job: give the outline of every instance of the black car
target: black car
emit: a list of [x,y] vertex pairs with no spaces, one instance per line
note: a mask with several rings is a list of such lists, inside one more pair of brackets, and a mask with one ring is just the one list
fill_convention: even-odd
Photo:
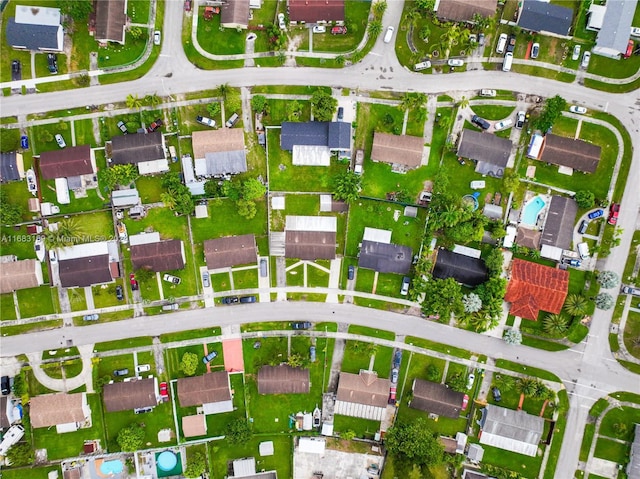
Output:
[[337,120],[342,122],[344,113],[344,109],[343,107],[339,107],[337,111]]
[[486,130],[490,128],[490,126],[489,122],[482,118],[477,115],[473,115],[471,122],[483,129]]
[[226,297],[222,298],[222,303],[225,304],[234,304],[239,302],[239,297],[235,296],[230,296],[232,297]]
[[310,322],[293,322],[292,324],[291,322],[291,327],[295,330],[304,330],[308,329],[312,327],[312,323]]
[[355,272],[355,268],[353,265],[349,265],[348,270],[348,280],[353,280],[354,278]]
[[0,380],[1,391],[2,395],[8,395],[10,391],[10,381],[9,376],[2,376]]
[[492,389],[492,393],[494,401],[499,402],[501,401],[501,395],[500,391],[497,387],[493,387]]
[[122,286],[118,285],[116,288],[115,292],[117,299],[121,301],[122,300],[124,299],[123,290]]
[[510,52],[512,53],[514,51],[516,42],[516,36],[514,35],[510,35],[507,42],[506,52]]
[[57,60],[57,55],[50,52],[47,56],[48,64],[48,68],[49,72],[53,74],[57,74],[58,73]]
[[122,368],[124,369],[118,369],[113,371],[113,375],[117,377],[126,376],[129,374],[129,370],[126,368]]
[[16,81],[21,80],[21,65],[20,61],[16,60],[12,60],[12,81]]
[[253,303],[257,302],[257,300],[256,296],[243,296],[245,297],[241,297],[239,300],[240,303]]

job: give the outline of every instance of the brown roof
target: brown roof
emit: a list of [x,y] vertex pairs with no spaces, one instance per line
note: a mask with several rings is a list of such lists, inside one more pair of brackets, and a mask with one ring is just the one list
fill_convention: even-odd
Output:
[[182,416],[182,428],[184,436],[187,437],[204,436],[207,432],[206,419],[206,415],[200,414],[201,415]]
[[511,267],[511,276],[504,299],[511,303],[510,314],[532,320],[537,320],[540,310],[555,314],[560,313],[568,291],[569,277],[568,271],[514,258]]
[[541,244],[555,246],[564,249],[569,249],[573,239],[573,228],[578,210],[578,205],[574,199],[555,195],[552,196],[545,222],[544,229],[541,238]]
[[285,236],[285,256],[288,258],[296,258],[305,260],[328,259],[335,259],[336,253],[336,232],[308,231],[286,231]]
[[543,148],[539,159],[544,162],[556,165],[569,167],[582,172],[591,173],[595,172],[599,163],[601,154],[601,147],[582,140],[563,137],[551,134],[546,134]]
[[90,256],[59,261],[59,275],[62,287],[84,287],[96,284],[111,282],[113,279],[110,266],[108,253],[103,255]]
[[199,131],[192,132],[192,145],[195,159],[205,158],[205,153],[211,153],[232,151],[245,150],[244,135],[243,130],[239,128],[222,128],[217,130]]
[[463,403],[464,393],[455,391],[442,384],[419,379],[415,379],[413,385],[413,397],[409,407],[416,409],[452,418],[458,418]]
[[466,22],[471,21],[476,13],[483,17],[491,17],[495,15],[497,7],[497,0],[440,0],[437,12],[437,17],[440,18],[458,22]]
[[77,467],[72,469],[67,469],[63,471],[63,478],[66,479],[81,479],[82,475],[81,474],[81,467]]
[[186,407],[231,400],[231,395],[228,374],[226,371],[219,371],[198,376],[178,379],[177,383],[178,387],[178,398],[182,407]]
[[126,8],[127,0],[94,0],[94,8],[96,21],[95,32],[95,38],[99,41],[110,41],[124,43],[125,39],[125,28],[127,21]]
[[179,240],[170,240],[130,246],[131,260],[135,269],[148,269],[155,272],[169,271],[183,269],[185,265],[183,241]]
[[86,393],[67,394],[67,392],[30,397],[30,415],[31,423],[34,428],[48,427],[62,424],[83,422],[85,419],[85,413],[83,410],[83,401],[86,397]]
[[525,247],[536,250],[539,249],[541,236],[541,231],[533,230],[519,226],[517,228],[517,233],[515,242],[519,245]]
[[307,394],[310,390],[310,378],[308,369],[296,368],[285,364],[277,366],[262,366],[258,373],[258,388],[259,394]]
[[81,145],[83,146],[69,147],[53,151],[41,152],[39,164],[42,178],[46,180],[58,178],[63,178],[91,174],[95,173],[91,159],[91,149],[89,145]]
[[458,149],[458,156],[492,164],[504,169],[508,162],[512,146],[511,140],[487,133],[480,132],[464,128],[460,137]]
[[38,287],[41,283],[40,279],[36,272],[37,268],[41,268],[39,261],[32,259],[23,260],[4,263],[0,263],[0,293],[3,294],[23,289]]
[[288,0],[289,16],[290,21],[303,22],[308,22],[312,23],[320,21],[344,21],[345,17],[344,8],[345,10],[344,0]]
[[114,412],[146,407],[153,407],[157,405],[156,386],[156,381],[154,377],[140,380],[134,380],[126,382],[117,382],[103,386],[103,392],[105,408],[107,412]]
[[257,261],[257,251],[255,237],[252,233],[247,235],[231,236],[204,241],[204,253],[208,269],[215,269],[245,264],[254,263]]
[[421,165],[424,143],[423,138],[419,137],[403,135],[396,135],[378,132],[375,132],[371,154],[371,160],[393,164],[401,164],[415,169]]
[[111,141],[111,160],[113,164],[136,164],[142,162],[159,160],[167,157],[164,148],[164,138],[160,130],[152,133],[144,133],[121,135],[113,137]]
[[377,372],[361,370],[359,374],[355,374],[342,372],[340,374],[337,392],[337,400],[377,407],[386,407],[389,395],[389,380],[377,378]]
[[[246,27],[248,26],[250,10],[249,7],[249,0],[228,0],[222,4],[221,19],[221,25],[223,26],[227,25],[232,26],[242,26]],[[242,133],[241,129],[237,130]]]

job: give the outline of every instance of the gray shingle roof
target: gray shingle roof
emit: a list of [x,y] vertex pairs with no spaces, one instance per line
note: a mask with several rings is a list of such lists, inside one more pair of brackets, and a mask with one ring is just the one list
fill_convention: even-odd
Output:
[[17,157],[16,152],[9,152],[7,153],[0,153],[0,181],[4,182],[9,181],[13,181],[20,180],[20,175],[17,164]]
[[228,374],[226,371],[218,371],[198,376],[178,379],[177,383],[178,397],[182,407],[194,406],[224,401],[229,401],[231,397]]
[[569,34],[569,30],[572,24],[573,9],[537,0],[525,0],[518,21],[518,26],[526,30],[538,32],[543,31],[565,36]]
[[475,14],[485,17],[490,17],[495,14],[497,6],[497,0],[440,0],[436,17],[458,22],[467,22],[473,20]]
[[285,256],[289,258],[296,258],[305,260],[328,259],[335,259],[336,251],[336,232],[312,231],[293,231],[287,230],[285,233]]
[[637,4],[637,0],[616,0],[606,2],[606,10],[602,26],[597,36],[595,52],[598,48],[612,49],[621,53],[625,53],[628,44],[630,29],[634,17],[634,13]]
[[344,21],[345,17],[345,4],[344,0],[288,0],[289,17],[291,21],[301,21],[311,23],[319,21]]
[[413,397],[409,407],[416,409],[452,418],[458,418],[463,403],[464,393],[455,391],[442,384],[419,379],[415,379],[413,385]]
[[245,150],[239,150],[235,151],[215,152],[207,152],[204,159],[195,159],[196,176],[222,176],[228,174],[235,174],[242,173],[247,171],[246,154]]
[[40,156],[39,166],[43,179],[50,179],[70,177],[94,173],[91,157],[91,149],[89,145],[82,145],[44,152],[42,152]]
[[146,134],[132,134],[116,136],[112,138],[111,155],[113,164],[127,164],[131,163],[136,164],[142,162],[151,161],[166,158],[162,133],[158,131]]
[[244,27],[248,26],[250,11],[249,4],[249,0],[228,0],[222,5],[221,16],[221,24],[234,26],[238,25]]
[[492,164],[504,169],[507,164],[512,146],[512,142],[508,139],[499,137],[492,134],[484,133],[468,129],[464,129],[460,138],[458,149],[458,156]]
[[291,151],[294,145],[325,146],[335,150],[345,150],[350,148],[351,131],[351,127],[350,123],[344,122],[322,122],[311,121],[307,122],[283,122],[281,132],[281,149]]
[[126,8],[127,0],[95,0],[94,5],[96,21],[96,26],[95,39],[102,41],[111,41],[124,43],[125,39],[125,28],[127,21]]
[[491,405],[487,405],[480,438],[480,443],[531,456],[535,456],[541,439],[545,420],[541,417],[532,415],[522,411],[513,410]]
[[541,244],[552,245],[564,249],[569,249],[573,239],[573,228],[578,210],[578,206],[574,199],[560,196],[552,196],[543,232],[541,238]]
[[433,272],[433,276],[440,279],[454,278],[458,282],[468,286],[476,286],[484,282],[488,279],[488,272],[483,260],[474,258],[460,254],[444,249],[439,249],[438,252],[435,266]]
[[7,41],[11,46],[16,47],[25,48],[29,50],[47,50],[58,51],[62,49],[62,45],[58,43],[59,36],[57,32],[63,28],[60,26],[25,24],[16,23],[14,17],[9,17],[6,29],[6,37]]
[[155,378],[148,378],[146,379],[129,381],[127,382],[117,382],[103,386],[103,398],[106,411],[111,412],[130,410],[146,407],[153,407],[157,405],[156,386],[156,382]]
[[130,246],[131,254],[131,260],[135,269],[143,268],[158,272],[177,270],[183,269],[185,265],[183,243],[181,240],[174,239],[163,241]]
[[373,270],[384,273],[386,272],[391,273],[405,274],[409,272],[412,261],[412,251],[410,247],[401,245],[381,243],[363,240],[358,265],[363,268]]
[[233,236],[219,238],[204,241],[204,255],[209,269],[215,269],[253,263],[257,262],[257,251],[255,237],[252,233],[247,235]]
[[595,172],[599,163],[601,154],[601,147],[579,139],[575,139],[551,134],[547,134],[544,138],[544,145],[539,159],[544,162],[562,166],[566,166],[582,172],[593,173]]

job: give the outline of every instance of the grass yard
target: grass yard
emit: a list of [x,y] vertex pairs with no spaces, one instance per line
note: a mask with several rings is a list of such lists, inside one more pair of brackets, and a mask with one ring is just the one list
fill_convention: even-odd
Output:
[[411,408],[407,405],[405,399],[399,409],[398,414],[398,422],[408,423],[416,421],[418,419],[423,419],[426,423],[429,429],[437,432],[438,434],[454,438],[457,432],[465,432],[467,423],[467,419],[465,417],[461,417],[454,419],[443,416],[441,416],[436,420],[428,418],[430,413]]
[[[212,239],[227,236],[249,234],[255,234],[257,238],[267,237],[267,215],[266,200],[262,200],[256,201],[257,215],[252,219],[244,219],[237,215],[237,208],[234,202],[228,199],[216,199],[208,203],[209,218],[195,219],[191,218],[191,227],[194,243],[200,243],[207,239]],[[262,251],[261,254],[266,254],[266,251]],[[225,221],[221,221],[224,217]]]
[[[256,470],[277,470],[278,477],[287,478],[293,477],[292,464],[293,438],[281,435],[267,436],[260,436],[255,436],[245,443],[239,444],[231,444],[227,441],[212,441],[208,443],[209,451],[209,455],[212,459],[212,477],[217,478],[227,477],[228,473],[228,463],[236,459],[247,457],[253,457],[257,458],[256,465]],[[274,456],[259,457],[259,444],[264,441],[273,441],[274,447]]]
[[234,270],[233,273],[234,289],[253,289],[258,288],[258,271],[257,267],[253,268],[248,269],[238,270]]
[[140,195],[141,200],[143,204],[159,202],[161,201],[161,196],[165,191],[162,185],[162,180],[160,176],[142,176],[137,179],[135,183]]
[[531,457],[520,454],[513,453],[502,449],[483,444],[484,452],[484,463],[490,464],[516,472],[524,478],[531,479],[537,478],[541,466],[542,456]]
[[640,357],[640,344],[638,344],[637,340],[640,336],[640,313],[630,310],[628,314],[623,337],[625,345],[629,352],[636,357]]
[[342,371],[357,374],[363,369],[368,371],[372,355],[376,355],[373,362],[373,370],[377,373],[379,378],[388,378],[390,374],[392,356],[393,354],[393,348],[389,347],[379,346],[370,343],[358,341],[348,340],[345,349],[342,365]]
[[[311,120],[311,102],[307,100],[285,100],[268,98],[265,108],[266,114],[263,115],[263,124],[267,126],[280,126],[282,122],[291,121],[305,122]],[[297,106],[295,109],[294,101]],[[296,111],[295,116],[293,116]]]
[[217,336],[221,334],[221,327],[213,327],[211,328],[206,328],[193,330],[181,331],[173,333],[169,333],[161,335],[160,338],[161,343],[166,343],[204,337]]
[[206,51],[218,55],[237,54],[244,53],[246,32],[245,30],[236,31],[235,29],[221,27],[220,23],[221,15],[214,15],[212,19],[207,21],[203,19],[205,6],[201,6],[198,12],[193,13],[199,15],[198,23],[197,38],[199,45]]
[[96,343],[94,347],[94,352],[100,352],[123,349],[124,348],[132,348],[137,347],[152,346],[152,337],[135,337],[126,339],[111,341],[106,342]]
[[373,437],[380,428],[380,422],[378,421],[345,416],[336,414],[334,417],[334,431],[338,433],[343,433],[347,431],[352,431],[360,438],[372,439]]
[[101,285],[97,285],[92,287],[92,291],[94,302],[96,308],[102,308],[122,304],[117,298],[115,293],[116,285],[122,285],[124,280],[120,279],[115,284]]
[[[145,28],[140,28],[141,32],[140,36],[135,39],[129,30],[125,34],[125,44],[121,45],[117,43],[111,43],[106,47],[101,47],[97,48],[98,54],[98,68],[106,68],[131,64],[141,58],[145,51],[148,40],[150,42],[149,33]],[[160,47],[152,47],[158,51]],[[140,3],[149,3],[147,2],[137,2]]]
[[167,350],[165,353],[165,359],[168,373],[171,378],[180,378],[187,377],[180,368],[180,363],[184,354],[188,352],[198,356],[198,361],[195,376],[202,375],[209,371],[206,364],[203,363],[202,358],[207,354],[213,351],[217,352],[218,356],[209,363],[209,367],[212,372],[224,370],[224,360],[222,348],[222,343],[207,343],[205,352],[205,345],[203,340],[203,344],[184,346]]
[[628,443],[621,443],[603,438],[598,438],[594,454],[595,457],[609,460],[618,464],[625,464],[628,460],[630,447]]
[[2,313],[0,321],[17,319],[13,294],[11,293],[8,293],[0,295],[0,310]]
[[155,407],[152,412],[141,415],[136,415],[133,410],[114,412],[106,412],[105,417],[106,441],[108,449],[112,452],[119,451],[120,448],[116,441],[117,436],[120,430],[134,423],[144,423],[145,436],[144,439],[144,444],[149,447],[165,447],[176,443],[174,438],[168,443],[158,443],[158,432],[162,429],[171,429],[175,434],[171,402],[166,403],[162,403]]
[[395,333],[388,331],[380,330],[364,326],[354,325],[350,325],[348,331],[351,334],[355,334],[369,336],[381,339],[391,340],[395,340]]
[[93,120],[89,119],[83,120],[76,120],[72,121],[72,127],[75,133],[76,145],[84,145],[88,144],[92,147],[102,146],[102,142],[96,140],[93,129]]
[[474,113],[483,118],[489,120],[500,120],[508,117],[515,112],[515,108],[510,106],[490,105],[472,105],[471,107]]
[[16,293],[18,299],[21,318],[27,318],[41,316],[56,313],[60,311],[57,289],[45,285],[39,287],[19,290]]
[[60,466],[57,464],[54,466],[16,468],[3,468],[3,479],[48,479],[48,474],[54,471],[59,474]]
[[[633,429],[632,425],[636,423],[640,423],[640,408],[636,408],[625,406],[618,408],[612,409],[603,417],[598,434],[601,436],[620,439],[626,441],[633,441]],[[621,433],[616,432],[616,424],[624,424],[627,426],[626,431],[620,432]]]

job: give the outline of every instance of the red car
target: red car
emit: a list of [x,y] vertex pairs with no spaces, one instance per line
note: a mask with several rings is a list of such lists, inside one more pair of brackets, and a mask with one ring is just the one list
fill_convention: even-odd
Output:
[[469,400],[469,397],[466,393],[463,398],[462,407],[461,409],[464,411],[467,408]]
[[160,382],[159,389],[160,395],[165,403],[169,398],[168,387],[168,386],[166,382],[162,382],[161,384]]
[[140,289],[137,281],[135,278],[135,274],[133,273],[132,273],[129,275],[130,283],[131,287],[133,291]]
[[624,55],[623,54],[623,58],[627,59],[628,58],[632,55],[634,48],[634,41],[629,39],[627,49]]
[[388,400],[388,404],[394,405],[396,402],[396,387],[393,387],[393,385],[390,389],[389,399]]
[[331,29],[331,34],[335,35],[340,34],[346,34],[347,32],[347,27],[345,26],[336,26]]
[[162,119],[158,119],[151,123],[151,124],[147,129],[148,132],[150,133],[155,131],[163,125],[163,123]]
[[610,209],[609,215],[608,222],[611,225],[616,225],[618,217],[620,206],[619,204],[612,203]]
[[191,11],[191,0],[185,0],[184,6],[184,10],[188,12]]

